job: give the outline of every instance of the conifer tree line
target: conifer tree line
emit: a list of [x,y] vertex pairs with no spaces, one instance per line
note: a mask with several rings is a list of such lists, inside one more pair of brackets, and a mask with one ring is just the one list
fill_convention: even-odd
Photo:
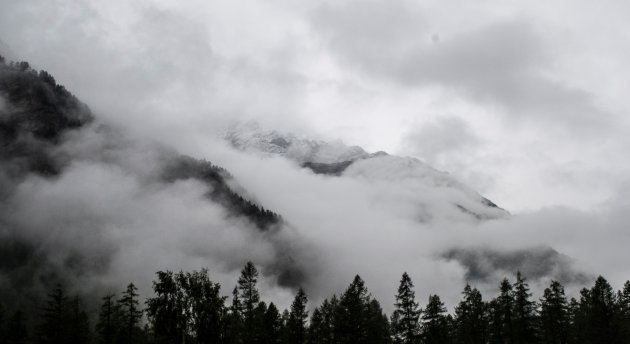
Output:
[[577,297],[568,298],[562,285],[553,280],[539,299],[534,299],[525,277],[518,273],[515,280],[504,279],[498,283],[498,294],[486,301],[479,290],[469,285],[464,286],[461,299],[450,314],[438,295],[430,295],[425,304],[416,299],[412,279],[407,273],[403,274],[393,300],[394,310],[389,318],[383,311],[380,304],[369,292],[363,280],[357,275],[343,293],[328,298],[309,312],[307,293],[299,288],[289,309],[280,311],[275,304],[262,301],[257,286],[259,275],[254,263],[248,262],[243,268],[230,300],[220,293],[221,285],[210,280],[207,270],[184,272],[158,271],[153,282],[153,295],[141,303],[136,285],[131,283],[119,294],[107,294],[102,297],[99,313],[92,326],[79,297],[68,295],[59,284],[50,291],[34,326],[26,326],[26,315],[20,309],[10,312],[0,306],[0,344],[35,343],[68,344],[187,344],[227,343],[246,344],[303,344],[353,343],[378,344],[519,344],[534,343],[567,344],[630,343],[630,280],[617,293],[603,277],[598,277],[592,287],[582,289]]

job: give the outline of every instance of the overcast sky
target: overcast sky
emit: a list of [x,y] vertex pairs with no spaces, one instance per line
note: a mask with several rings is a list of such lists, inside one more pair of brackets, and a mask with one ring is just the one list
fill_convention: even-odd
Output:
[[[581,271],[606,273],[617,285],[628,277],[627,260],[630,184],[630,96],[630,30],[628,1],[475,1],[338,1],[246,0],[148,1],[0,0],[0,53],[9,59],[29,61],[34,68],[46,70],[92,108],[100,120],[128,131],[131,137],[157,140],[190,155],[211,160],[229,169],[263,204],[286,215],[322,257],[345,262],[324,262],[327,271],[317,283],[335,283],[338,291],[352,274],[363,270],[379,295],[391,295],[393,282],[404,268],[422,279],[430,292],[443,290],[445,282],[462,278],[463,268],[434,255],[458,245],[476,245],[511,253],[547,245],[576,260]],[[398,212],[400,200],[369,203],[381,189],[408,192],[405,183],[379,183],[343,179],[325,180],[293,168],[287,161],[258,159],[216,147],[216,133],[233,121],[257,120],[265,127],[328,140],[342,139],[347,144],[418,158],[452,175],[517,216],[508,222],[491,222],[470,228],[462,224],[420,227]],[[141,222],[157,209],[170,209],[166,198],[198,199],[197,184],[183,184],[137,200],[127,195],[135,189],[127,174],[80,164],[58,183],[28,182],[22,198],[26,210],[46,205],[46,196],[71,198],[55,214],[93,199],[93,180],[119,186],[90,204],[117,219],[124,199],[132,203],[119,221]],[[209,209],[177,205],[183,209],[162,213],[155,223],[186,223],[173,237],[183,240],[175,247],[188,247],[190,238],[205,238]],[[166,228],[163,235],[143,247],[127,251],[154,258],[156,250],[173,245]],[[196,264],[182,249],[162,259],[186,268]],[[229,236],[229,253],[258,239]],[[357,247],[356,234],[367,233],[375,239]],[[462,289],[456,284],[445,292],[454,300]],[[224,252],[211,246],[218,256],[204,259],[224,260]],[[262,248],[254,256],[275,259]],[[333,288],[320,285],[323,294]],[[137,270],[129,269],[126,276],[134,276]]]
[[630,30],[627,22],[630,5],[625,1],[600,2],[565,0],[541,3],[528,1],[286,1],[282,0],[170,1],[1,1],[0,6],[0,49],[11,58],[28,60],[36,67],[50,71],[105,119],[134,131],[179,145],[184,151],[202,148],[206,137],[226,119],[256,119],[267,126],[363,146],[369,150],[415,156],[455,176],[514,213],[558,205],[590,210],[615,195],[618,186],[625,184],[630,166],[628,118],[630,79]]

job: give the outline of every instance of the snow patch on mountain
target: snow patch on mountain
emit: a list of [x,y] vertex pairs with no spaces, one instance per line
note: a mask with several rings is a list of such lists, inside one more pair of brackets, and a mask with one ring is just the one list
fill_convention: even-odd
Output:
[[264,130],[258,123],[252,122],[244,124],[234,124],[229,127],[223,136],[232,146],[243,151],[284,156],[301,164],[308,162],[315,163],[323,163],[328,164],[352,161],[370,156],[367,152],[360,147],[356,146],[348,146],[339,140],[331,142],[327,142],[319,140],[314,140],[286,133],[281,133],[274,130]]
[[446,172],[440,171],[413,157],[402,157],[390,155],[384,152],[369,153],[357,146],[349,146],[340,141],[328,142],[306,138],[273,130],[265,130],[258,123],[234,124],[225,132],[224,137],[232,146],[242,151],[269,156],[279,155],[296,162],[301,166],[309,169],[315,173],[365,180],[375,191],[375,200],[396,204],[399,210],[406,213],[413,212],[413,217],[422,222],[446,219],[451,220],[482,220],[502,218],[508,216],[508,212],[493,203]]

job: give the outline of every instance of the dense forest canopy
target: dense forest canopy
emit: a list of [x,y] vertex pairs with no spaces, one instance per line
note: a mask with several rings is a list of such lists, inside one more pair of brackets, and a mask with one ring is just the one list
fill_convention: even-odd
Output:
[[21,309],[8,310],[0,307],[0,343],[154,343],[158,344],[211,343],[322,343],[421,343],[425,344],[540,343],[630,343],[630,280],[617,293],[603,277],[598,277],[592,287],[583,289],[575,297],[567,296],[560,282],[552,281],[537,300],[530,291],[526,278],[517,272],[515,280],[502,279],[498,285],[498,293],[486,301],[479,290],[467,284],[457,305],[449,312],[438,295],[430,295],[426,303],[416,299],[412,278],[404,272],[393,298],[394,310],[389,317],[385,314],[379,301],[372,297],[364,281],[357,274],[345,290],[326,299],[315,307],[308,305],[308,297],[304,290],[298,289],[290,308],[282,311],[273,303],[262,300],[258,288],[259,274],[255,265],[249,261],[243,268],[230,298],[221,294],[221,285],[212,281],[207,270],[187,272],[157,271],[152,295],[140,295],[133,282],[119,293],[103,294],[98,316],[91,320],[84,308],[85,301],[74,295],[69,295],[61,285],[54,286],[37,314],[27,314]]

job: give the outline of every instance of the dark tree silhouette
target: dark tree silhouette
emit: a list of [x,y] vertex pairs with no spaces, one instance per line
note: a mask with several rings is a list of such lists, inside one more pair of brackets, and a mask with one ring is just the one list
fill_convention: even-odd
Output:
[[119,306],[115,301],[115,294],[108,294],[102,298],[102,302],[96,327],[97,336],[99,343],[106,344],[114,344],[120,333],[121,325],[121,318],[122,318]]
[[455,307],[455,341],[459,344],[482,344],[487,342],[487,335],[488,321],[487,306],[483,301],[481,293],[476,289],[467,284],[462,293],[463,297],[462,301]]
[[66,324],[67,309],[68,299],[61,285],[57,285],[48,295],[48,299],[47,304],[43,310],[41,316],[42,322],[39,327],[38,334],[38,343],[62,344],[68,341],[68,330]]
[[490,313],[489,318],[490,318],[489,335],[490,343],[506,343],[510,344],[514,343],[513,336],[513,329],[512,312],[514,303],[513,294],[513,288],[511,284],[506,278],[501,281],[499,289],[500,293],[498,297],[491,301],[489,309]]
[[243,329],[242,336],[244,343],[254,343],[256,336],[256,316],[255,309],[258,305],[260,298],[259,293],[257,288],[258,272],[256,268],[252,262],[247,262],[241,272],[238,282],[238,287],[242,304],[243,324]]
[[415,294],[413,282],[405,271],[402,276],[394,304],[395,308],[392,315],[391,327],[392,335],[394,343],[410,344],[419,342],[420,338],[420,325],[419,320],[421,312],[419,305],[415,300]]
[[449,325],[446,313],[448,313],[443,303],[437,295],[431,295],[422,315],[422,331],[423,343],[428,344],[441,344],[450,342],[449,329]]
[[300,288],[297,293],[294,300],[291,305],[290,313],[287,325],[288,338],[290,343],[300,344],[305,343],[306,339],[308,312],[306,309],[306,305],[308,301],[307,297],[302,288]]
[[118,304],[121,314],[121,324],[123,333],[122,336],[122,342],[129,344],[136,343],[137,332],[141,332],[140,322],[143,312],[140,308],[139,305],[137,289],[133,283],[130,283],[122,294],[122,297],[118,300]]
[[516,281],[513,287],[513,309],[512,313],[513,333],[514,343],[523,344],[534,343],[536,340],[536,321],[535,316],[536,306],[534,301],[530,300],[531,295],[530,290],[525,278],[521,274],[520,272],[517,272]]
[[333,295],[330,301],[326,298],[320,307],[316,308],[313,312],[311,319],[308,336],[308,343],[327,344],[335,343],[334,331],[335,315],[338,304],[338,300],[335,294]]
[[549,287],[544,290],[544,294],[540,301],[541,308],[540,311],[540,341],[544,343],[553,344],[564,344],[568,342],[569,338],[569,319],[568,306],[565,294],[564,288],[558,281],[552,281]]

